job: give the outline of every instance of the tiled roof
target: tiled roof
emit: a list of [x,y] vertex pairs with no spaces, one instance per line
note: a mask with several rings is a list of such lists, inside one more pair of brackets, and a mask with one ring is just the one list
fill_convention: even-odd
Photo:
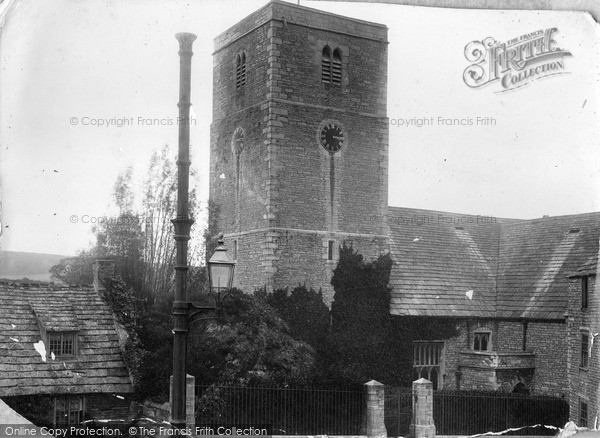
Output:
[[592,256],[581,266],[573,273],[568,277],[579,277],[592,275],[596,275],[598,266],[598,253]]
[[[43,394],[122,393],[133,391],[129,374],[121,355],[121,351],[112,313],[93,288],[80,287],[74,288],[57,286],[47,283],[0,282],[0,396]],[[78,331],[78,356],[73,359],[47,358],[45,362],[33,345],[42,339],[37,319],[39,319],[47,331]]]
[[391,313],[399,315],[432,316],[562,319],[566,310],[568,276],[598,252],[600,213],[594,213],[525,220],[495,218],[434,211],[389,207],[388,215],[391,251],[395,262],[390,281],[392,289]]

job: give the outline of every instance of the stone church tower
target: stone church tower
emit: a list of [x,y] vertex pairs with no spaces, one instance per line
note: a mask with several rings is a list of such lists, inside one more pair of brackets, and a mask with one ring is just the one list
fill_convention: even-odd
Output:
[[334,295],[330,280],[339,256],[339,247],[345,240],[369,260],[388,250],[388,231],[386,221],[388,192],[388,121],[386,116],[387,30],[385,26],[274,0],[215,38],[213,100],[213,121],[211,128],[210,197],[216,207],[213,215],[225,237],[226,245],[237,261],[234,285],[247,292],[263,287],[270,290],[303,284],[323,291],[325,302],[330,303]]

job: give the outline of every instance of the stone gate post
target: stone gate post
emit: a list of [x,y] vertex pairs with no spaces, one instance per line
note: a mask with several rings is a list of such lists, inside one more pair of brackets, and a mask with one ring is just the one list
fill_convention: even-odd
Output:
[[370,437],[387,437],[387,431],[384,422],[384,385],[374,380],[365,383],[365,411],[361,433],[363,435]]
[[433,419],[433,383],[423,378],[421,378],[413,382],[412,387],[412,395],[413,399],[412,406],[412,418],[409,433],[409,438],[434,438],[436,435],[436,430]]
[[[186,427],[191,429],[193,435],[195,435],[195,377],[186,373]],[[173,382],[173,377],[171,374],[170,379],[170,394],[171,410],[172,408]]]

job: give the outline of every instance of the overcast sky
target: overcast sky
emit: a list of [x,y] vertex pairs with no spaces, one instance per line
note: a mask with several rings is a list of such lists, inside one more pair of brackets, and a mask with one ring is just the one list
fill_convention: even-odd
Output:
[[[504,217],[530,218],[600,210],[599,98],[599,40],[597,26],[586,13],[537,11],[482,11],[422,8],[404,6],[300,1],[304,5],[388,25],[389,33],[388,114],[391,120],[390,132],[389,205]],[[0,38],[0,177],[2,201],[3,250],[42,252],[68,255],[93,244],[91,219],[116,215],[111,193],[117,175],[132,163],[138,180],[143,179],[151,152],[167,144],[177,146],[177,125],[167,123],[177,117],[179,58],[175,33],[183,31],[197,33],[192,68],[192,101],[197,124],[191,128],[193,165],[199,170],[198,187],[201,199],[208,198],[208,159],[212,93],[212,38],[267,2],[262,1],[154,1],[56,0],[50,3],[33,0],[15,1]],[[564,60],[563,74],[551,76],[505,93],[497,82],[477,89],[467,87],[462,76],[469,63],[464,54],[467,43],[490,37],[502,42],[555,26],[555,44],[573,54]],[[434,118],[431,126],[399,126],[399,119]],[[95,120],[134,119],[127,126],[91,126]],[[473,125],[440,125],[440,119],[472,119]],[[495,119],[495,125],[476,125],[477,117]],[[140,119],[166,119],[166,125],[141,123]]]

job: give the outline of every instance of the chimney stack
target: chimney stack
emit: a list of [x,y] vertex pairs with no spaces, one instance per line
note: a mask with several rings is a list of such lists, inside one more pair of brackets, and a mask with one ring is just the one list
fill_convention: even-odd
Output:
[[108,259],[98,259],[93,262],[92,268],[93,272],[93,283],[94,289],[100,296],[104,297],[104,292],[106,288],[105,284],[107,280],[112,279],[115,275],[115,261]]

